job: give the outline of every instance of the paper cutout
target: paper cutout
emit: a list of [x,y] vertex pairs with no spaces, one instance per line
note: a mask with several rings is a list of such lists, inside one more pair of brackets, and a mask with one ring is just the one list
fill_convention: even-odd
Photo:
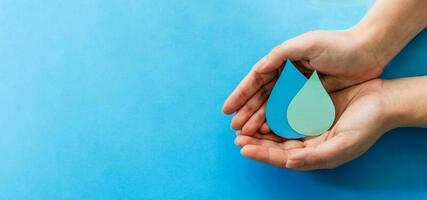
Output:
[[305,136],[296,132],[288,123],[286,111],[287,111],[289,105],[293,98],[304,85],[307,79],[304,75],[299,72],[291,62],[285,62],[285,66],[274,87],[271,93],[267,103],[266,110],[266,120],[271,130],[276,134],[284,138],[294,139],[301,138]]
[[318,135],[323,133],[329,129],[333,123],[335,118],[335,108],[333,103],[329,95],[323,86],[316,71],[314,72],[301,89],[296,95],[291,102],[288,107],[287,114],[287,118],[290,125],[295,131],[301,134],[308,136],[313,136]]
[[328,94],[321,83],[316,70],[308,80],[302,73],[298,71],[294,65],[290,62],[285,61],[285,65],[271,93],[267,103],[266,112],[266,120],[271,130],[276,134],[284,138],[295,139],[314,135],[318,135],[329,129],[334,120],[335,114],[335,108]]

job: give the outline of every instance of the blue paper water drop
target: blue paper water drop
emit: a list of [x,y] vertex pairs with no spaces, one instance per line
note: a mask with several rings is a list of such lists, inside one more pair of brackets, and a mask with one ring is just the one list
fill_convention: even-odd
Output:
[[303,86],[307,79],[302,73],[298,71],[294,65],[291,62],[285,61],[284,68],[277,81],[271,93],[267,103],[266,112],[266,119],[267,123],[272,131],[276,134],[284,138],[295,139],[305,137],[305,135],[298,133],[292,128],[288,122],[286,112],[290,103],[294,97]]

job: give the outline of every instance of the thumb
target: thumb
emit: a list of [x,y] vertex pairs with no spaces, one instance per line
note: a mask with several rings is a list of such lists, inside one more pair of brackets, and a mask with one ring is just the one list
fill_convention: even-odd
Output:
[[353,143],[346,138],[338,136],[334,136],[334,137],[318,146],[314,147],[308,147],[289,150],[288,155],[288,160],[285,166],[288,168],[300,170],[325,169],[326,168],[334,168],[343,163],[347,161],[352,159],[354,157],[350,153],[354,147]]
[[286,41],[272,49],[265,58],[266,58],[265,62],[257,68],[257,72],[264,73],[268,73],[273,71],[281,67],[283,63],[286,59],[290,59],[295,61],[303,59],[309,57],[309,54],[314,46],[310,40],[302,38],[297,37]]

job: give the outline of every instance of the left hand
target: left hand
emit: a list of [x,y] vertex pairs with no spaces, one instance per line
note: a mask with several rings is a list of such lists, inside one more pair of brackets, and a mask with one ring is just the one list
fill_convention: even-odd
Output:
[[336,118],[336,122],[330,130],[318,136],[308,137],[301,140],[289,140],[283,139],[271,133],[258,133],[253,136],[238,135],[235,140],[236,145],[243,147],[241,150],[242,155],[263,162],[277,166],[298,170],[308,170],[328,168],[333,168],[354,159],[369,149],[382,134],[394,127],[392,118],[393,114],[389,112],[388,105],[390,105],[389,98],[384,94],[383,85],[385,81],[376,79],[330,94],[335,105],[337,114]]

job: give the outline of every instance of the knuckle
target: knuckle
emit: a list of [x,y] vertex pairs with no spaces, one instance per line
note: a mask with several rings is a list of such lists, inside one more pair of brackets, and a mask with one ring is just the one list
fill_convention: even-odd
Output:
[[260,120],[264,120],[265,116],[265,112],[256,112],[254,116],[257,121]]
[[269,95],[269,91],[264,85],[262,88],[261,86],[260,93],[260,99],[263,100],[265,100],[263,99]]
[[239,142],[245,144],[251,143],[250,142],[250,138],[248,137],[243,136],[239,137]]
[[231,125],[231,128],[234,130],[238,130],[242,128],[242,124],[240,119],[237,118],[233,118]]
[[280,51],[283,44],[276,46],[270,51],[269,56],[274,56],[278,54],[279,54]]
[[246,98],[248,95],[247,91],[245,90],[240,90],[237,94],[240,100],[241,99],[246,99]]
[[264,80],[263,76],[259,73],[256,73],[255,71],[253,78],[254,76],[254,79],[256,86],[262,86],[264,84]]
[[249,103],[245,106],[245,110],[249,112],[253,112],[255,110],[255,106]]

